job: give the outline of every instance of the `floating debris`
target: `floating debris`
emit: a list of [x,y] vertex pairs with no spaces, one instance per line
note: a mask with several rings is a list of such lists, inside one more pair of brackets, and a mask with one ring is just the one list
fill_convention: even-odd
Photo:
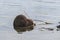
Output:
[[57,28],[60,28],[60,25],[58,25]]
[[55,27],[57,27],[57,29],[55,30],[60,31],[60,25],[59,25]]
[[39,29],[42,31],[46,30],[50,31],[53,31],[55,29],[51,28],[47,28],[43,27]]
[[52,23],[44,22],[46,23],[44,24],[54,24]]
[[60,28],[55,29],[58,31],[60,31]]

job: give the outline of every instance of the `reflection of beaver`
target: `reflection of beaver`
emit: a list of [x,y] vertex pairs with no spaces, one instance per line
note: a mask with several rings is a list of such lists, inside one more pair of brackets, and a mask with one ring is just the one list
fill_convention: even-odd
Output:
[[[15,19],[13,25],[15,30],[18,31],[22,31],[20,30],[24,31],[28,30],[28,28],[33,28],[34,23],[33,22],[32,20],[28,19],[23,15],[18,15]],[[30,26],[31,26],[32,27],[30,27]]]

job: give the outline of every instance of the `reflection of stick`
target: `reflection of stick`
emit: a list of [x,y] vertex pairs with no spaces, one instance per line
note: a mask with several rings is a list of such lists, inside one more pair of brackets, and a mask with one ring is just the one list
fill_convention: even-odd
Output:
[[22,11],[25,13],[30,19],[30,17],[25,11],[25,10]]

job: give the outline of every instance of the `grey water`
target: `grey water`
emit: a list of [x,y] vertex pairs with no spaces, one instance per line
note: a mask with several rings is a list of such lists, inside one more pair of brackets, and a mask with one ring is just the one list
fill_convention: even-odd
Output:
[[[60,38],[59,33],[60,35],[60,32],[58,31],[56,31],[56,26],[60,24],[57,22],[60,22],[60,0],[0,0],[0,40],[59,40]],[[18,15],[21,15],[19,14],[23,14],[27,16],[27,17],[32,19],[33,20],[42,20],[43,22],[38,22],[40,21],[37,22],[35,21],[36,25],[37,24],[32,31],[28,31],[23,33],[24,34],[19,34],[14,30],[13,25],[14,18]],[[42,27],[49,28],[53,28],[54,30],[55,31],[50,31],[43,29],[42,32],[40,28]],[[51,25],[43,25],[44,23],[45,22],[54,23]],[[24,13],[25,10],[26,13]],[[40,24],[40,25],[39,26],[39,24]]]

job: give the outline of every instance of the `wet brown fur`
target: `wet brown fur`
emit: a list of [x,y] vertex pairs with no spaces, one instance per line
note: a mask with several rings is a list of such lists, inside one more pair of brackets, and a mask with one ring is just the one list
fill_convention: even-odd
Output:
[[34,25],[33,21],[31,19],[27,19],[24,15],[20,15],[16,16],[16,18],[14,20],[13,24],[14,28],[18,33],[20,31],[24,31],[28,30],[33,29],[33,25]]

